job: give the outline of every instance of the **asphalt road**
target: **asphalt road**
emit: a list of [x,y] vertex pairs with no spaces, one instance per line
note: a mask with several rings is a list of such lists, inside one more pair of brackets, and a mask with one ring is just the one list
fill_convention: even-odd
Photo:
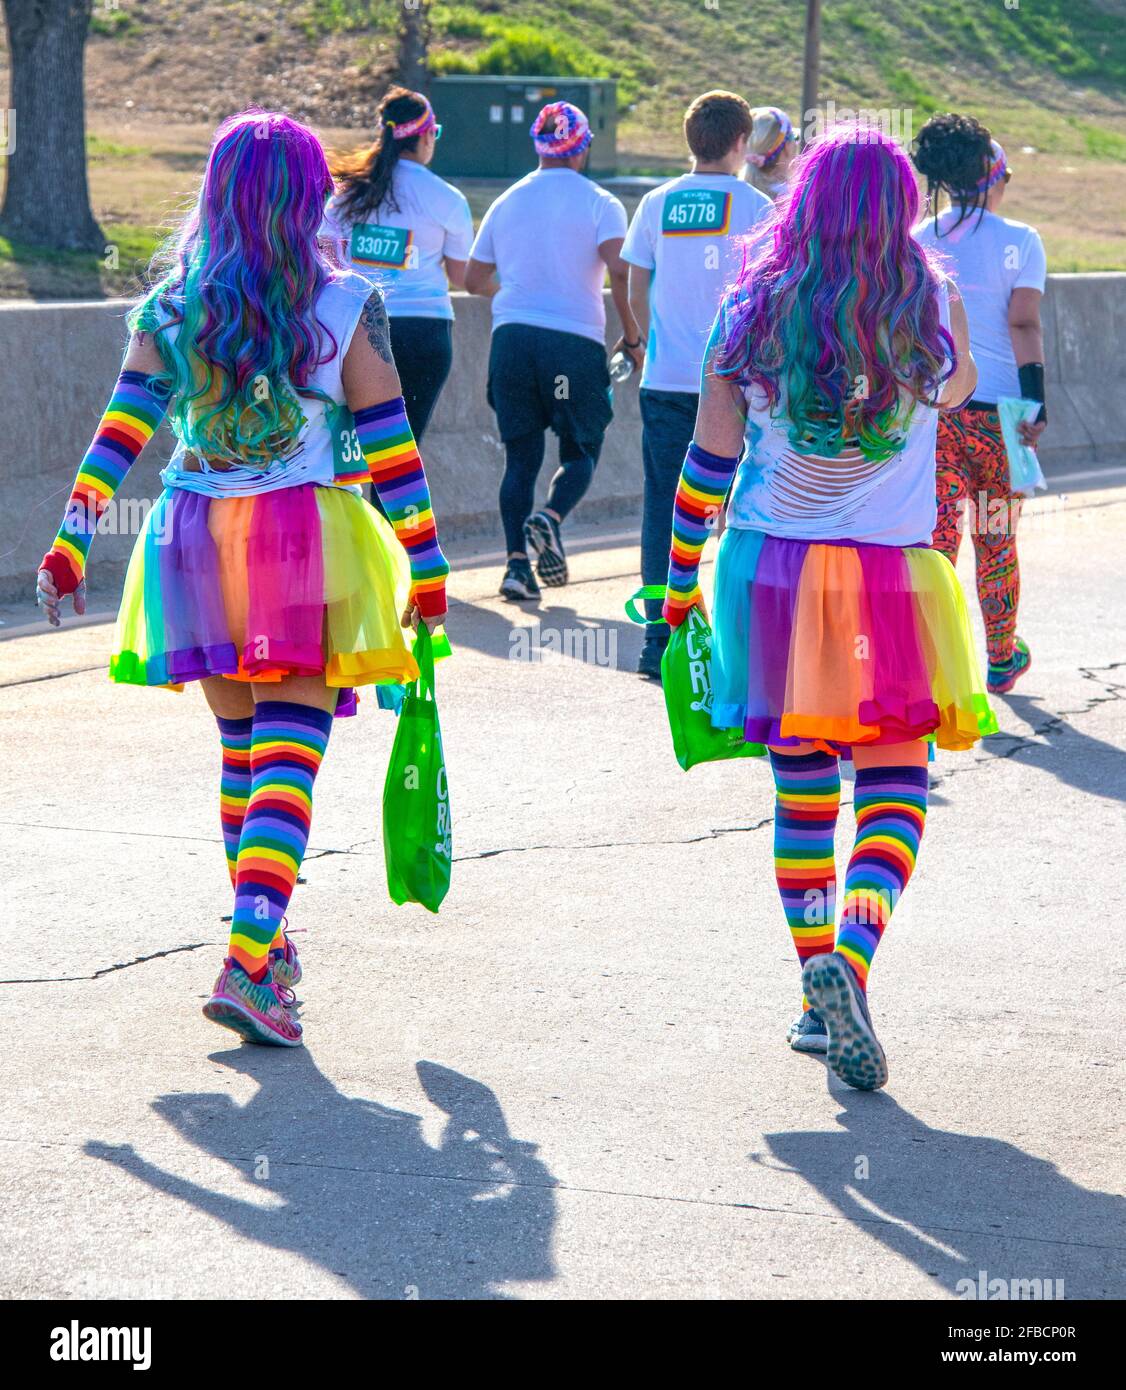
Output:
[[[1037,503],[1024,518],[1022,629],[1035,667],[998,710],[1003,732],[967,755],[941,754],[919,866],[872,971],[872,1005],[892,1069],[885,1093],[851,1093],[782,1039],[799,1000],[798,975],[770,873],[772,790],[767,767],[746,762],[680,771],[672,757],[660,691],[631,674],[641,639],[621,610],[636,581],[634,542],[590,534],[573,560],[574,582],[529,613],[497,601],[495,561],[458,564],[450,629],[457,653],[438,675],[454,820],[454,885],[439,917],[387,900],[378,808],[393,719],[371,707],[336,728],[318,785],[311,851],[292,912],[303,954],[305,1050],[245,1048],[199,1014],[222,955],[229,896],[217,820],[218,749],[214,726],[199,695],[111,687],[103,672],[111,632],[104,620],[24,635],[27,611],[6,610],[0,657],[3,860],[0,1014],[5,1060],[0,1147],[1,1295],[194,1298],[245,1286],[274,1297],[954,1297],[962,1278],[1062,1280],[1066,1298],[1123,1297],[1126,1220],[1122,1190],[1122,870],[1126,833],[1126,492],[1113,474]],[[837,837],[842,861],[852,817],[846,808]]]

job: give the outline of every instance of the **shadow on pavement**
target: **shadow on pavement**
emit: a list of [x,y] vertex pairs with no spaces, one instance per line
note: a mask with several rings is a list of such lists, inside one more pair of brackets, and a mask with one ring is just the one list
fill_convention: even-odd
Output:
[[501,612],[467,603],[458,603],[451,640],[455,648],[465,647],[499,659],[547,661],[560,657],[634,674],[643,639],[644,628],[626,619],[614,620],[580,616],[574,608],[554,605],[548,591],[541,601],[507,605]]
[[[1066,719],[1057,719],[1038,705],[1036,697],[1009,693],[1003,697],[1017,716],[1046,741],[1025,744],[1016,755],[1022,765],[1036,768],[1083,792],[1111,800],[1126,801],[1126,751],[1115,745],[1087,735]],[[1011,745],[1002,749],[993,739],[982,739],[982,749],[1000,756],[1011,756]]]
[[[161,1192],[227,1224],[238,1236],[315,1261],[364,1297],[400,1299],[501,1298],[506,1281],[550,1280],[556,1275],[550,1248],[555,1216],[554,1180],[531,1144],[513,1139],[495,1094],[484,1085],[431,1062],[419,1061],[416,1072],[428,1097],[447,1117],[437,1148],[423,1140],[420,1116],[338,1092],[304,1048],[290,1051],[241,1047],[211,1055],[210,1060],[252,1077],[260,1087],[245,1106],[223,1093],[165,1095],[152,1108],[194,1147],[229,1166],[249,1184],[269,1165],[250,1201],[206,1188],[149,1163],[128,1146],[87,1142],[84,1152],[115,1164]],[[238,1285],[256,1266],[232,1246],[231,1267]],[[270,1296],[269,1260],[249,1282],[255,1296]]]
[[[961,1279],[1015,1279],[1049,1281],[1065,1280],[1060,1296],[1072,1299],[1120,1297],[1123,1289],[1126,1199],[1077,1186],[1053,1165],[1002,1140],[933,1129],[900,1107],[888,1093],[839,1092],[833,1081],[832,1098],[844,1106],[837,1132],[790,1132],[765,1135],[770,1155],[820,1193],[841,1215],[954,1294]],[[753,1162],[765,1162],[765,1155],[751,1155]]]

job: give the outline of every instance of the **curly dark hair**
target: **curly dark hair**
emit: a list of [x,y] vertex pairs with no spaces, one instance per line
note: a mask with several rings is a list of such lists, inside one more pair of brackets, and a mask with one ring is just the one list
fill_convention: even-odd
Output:
[[918,132],[912,151],[912,159],[916,169],[927,179],[927,191],[937,220],[937,193],[945,190],[953,206],[960,208],[956,227],[976,210],[981,215],[985,208],[986,194],[978,186],[988,172],[991,161],[991,132],[974,117],[955,113],[933,115]]

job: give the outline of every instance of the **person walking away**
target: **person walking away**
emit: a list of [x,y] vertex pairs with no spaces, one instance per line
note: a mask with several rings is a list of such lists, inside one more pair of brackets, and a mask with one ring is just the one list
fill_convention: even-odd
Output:
[[331,245],[338,264],[367,276],[381,287],[390,324],[391,347],[413,435],[420,443],[451,368],[453,310],[449,287],[461,289],[473,234],[469,204],[462,193],[428,169],[442,130],[425,95],[392,86],[379,105],[375,141],[350,154],[335,156],[330,163],[337,189],[327,208],[321,234]]
[[[684,116],[684,133],[692,161],[691,171],[645,194],[635,212],[621,254],[629,266],[630,304],[644,339],[644,362],[640,385],[643,468],[641,571],[643,585],[661,584],[666,576],[674,500],[682,463],[691,440],[698,410],[701,366],[721,295],[742,269],[743,240],[772,209],[770,198],[743,180],[753,116],[746,101],[732,93],[716,89],[694,99]],[[661,601],[646,600],[649,624],[638,665],[638,673],[658,681],[669,628],[651,623],[661,615]]]
[[750,183],[775,202],[788,191],[791,171],[798,152],[798,138],[786,113],[777,107],[755,107],[751,113],[753,125],[747,152]]
[[[888,1069],[866,999],[873,959],[916,862],[927,814],[928,742],[961,751],[996,729],[969,639],[964,597],[948,560],[929,546],[935,520],[935,444],[938,415],[970,395],[976,376],[962,304],[929,252],[911,235],[921,201],[909,159],[894,140],[869,128],[846,127],[806,146],[773,236],[761,239],[721,309],[706,360],[698,420],[677,491],[665,615],[674,627],[703,602],[698,571],[704,543],[734,478],[715,570],[711,723],[768,748],[775,782],[774,870],[781,903],[802,970],[803,1008],[786,1035],[795,1051],[826,1051],[829,1067],[850,1086],[870,1090],[886,1084]],[[840,802],[839,757],[848,750],[855,764],[856,832],[837,920],[834,837]]]
[[[915,230],[920,242],[943,253],[965,303],[973,352],[979,373],[973,398],[940,419],[937,456],[938,517],[932,544],[956,563],[964,524],[970,525],[975,554],[976,587],[986,633],[989,692],[1008,693],[1031,664],[1030,647],[1017,633],[1020,581],[1016,534],[1021,499],[1013,493],[998,411],[999,399],[1019,397],[1041,403],[1036,419],[1020,424],[1021,441],[1035,449],[1046,426],[1044,355],[1041,303],[1046,284],[1046,255],[1040,235],[1029,225],[1003,216],[1000,210],[1011,176],[1004,150],[976,118],[948,112],[933,117],[920,129],[912,159],[926,181],[933,214]],[[944,195],[950,204],[940,212],[938,204]]]
[[[217,129],[196,203],[167,249],[168,269],[129,315],[130,337],[116,386],[77,474],[61,526],[38,571],[37,600],[55,627],[66,596],[84,612],[86,562],[99,519],[166,414],[178,445],[161,476],[165,487],[141,529],[127,571],[109,670],[115,683],[177,689],[197,681],[215,717],[221,751],[219,818],[234,902],[227,953],[203,1014],[252,1043],[299,1047],[303,1037],[293,992],[303,970],[286,928],[289,905],[310,834],[314,786],[336,718],[356,713],[356,685],[405,684],[419,675],[402,628],[444,621],[448,565],[440,548],[424,469],[408,424],[378,288],[327,260],[317,234],[332,184],[325,152],[311,131],[283,114],[253,109],[230,118]],[[335,447],[335,423],[345,407],[353,418],[359,459],[343,460]],[[381,496],[387,519],[361,499],[356,485],[366,476]]]
[[[488,209],[478,231],[466,273],[466,289],[492,298],[492,330],[488,374],[488,397],[506,453],[499,501],[508,559],[499,592],[511,602],[539,598],[538,578],[546,587],[566,584],[569,570],[561,534],[562,523],[589,489],[612,411],[606,351],[603,287],[607,275],[624,332],[620,344],[640,366],[640,337],[628,300],[628,270],[620,255],[628,221],[622,202],[583,175],[593,136],[584,112],[562,100],[543,107],[530,128],[539,166],[503,193]],[[544,460],[546,430],[559,437],[559,463],[542,508],[534,511],[535,485]]]

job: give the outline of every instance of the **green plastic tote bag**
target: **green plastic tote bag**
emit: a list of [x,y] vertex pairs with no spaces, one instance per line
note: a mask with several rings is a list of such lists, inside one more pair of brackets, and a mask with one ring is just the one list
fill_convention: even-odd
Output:
[[[712,629],[700,609],[693,607],[684,622],[672,631],[662,659],[662,684],[675,755],[680,766],[686,770],[700,763],[752,756],[765,756],[764,745],[745,742],[741,729],[717,729],[712,724],[713,689],[711,673],[712,651]],[[635,600],[664,598],[665,585],[648,585],[639,590],[626,604],[626,612],[634,622],[644,622],[636,607]]]
[[449,888],[452,856],[452,834],[445,762],[434,685],[434,643],[425,625],[420,625],[414,651],[420,674],[418,680],[406,688],[383,792],[383,833],[388,889],[394,903],[417,902],[436,914]]

